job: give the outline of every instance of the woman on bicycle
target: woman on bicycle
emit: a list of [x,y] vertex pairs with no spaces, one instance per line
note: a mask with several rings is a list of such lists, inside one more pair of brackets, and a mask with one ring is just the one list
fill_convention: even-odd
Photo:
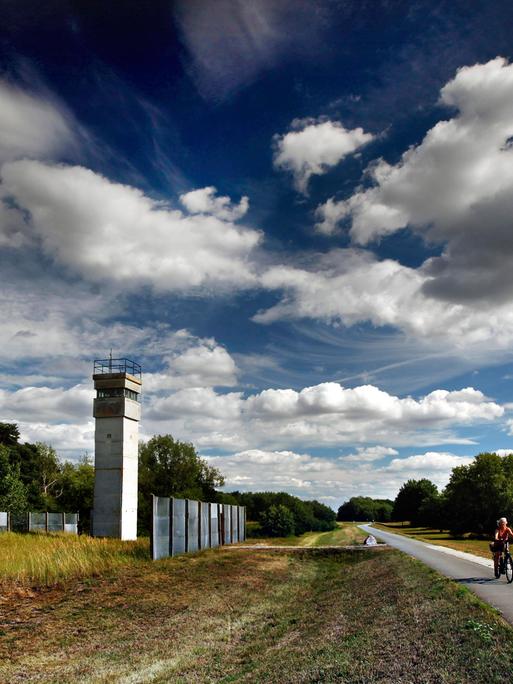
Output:
[[504,542],[508,541],[510,537],[513,538],[513,532],[509,526],[506,517],[502,517],[498,520],[495,535],[495,542],[493,543],[495,575],[497,576],[498,572],[500,559],[504,546]]

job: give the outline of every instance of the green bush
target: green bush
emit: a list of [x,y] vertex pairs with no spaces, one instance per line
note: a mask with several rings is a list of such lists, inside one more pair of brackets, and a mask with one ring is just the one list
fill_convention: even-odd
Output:
[[279,504],[277,505],[272,505],[265,511],[261,514],[261,525],[265,534],[269,536],[284,537],[295,534],[294,517],[291,511],[285,505]]

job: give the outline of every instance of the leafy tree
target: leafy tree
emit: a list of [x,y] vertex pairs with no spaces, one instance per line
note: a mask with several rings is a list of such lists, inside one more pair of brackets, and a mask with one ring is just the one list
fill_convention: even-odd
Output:
[[26,489],[21,480],[19,474],[19,468],[10,463],[8,447],[0,444],[0,510],[14,512],[27,510],[27,494]]
[[446,506],[449,527],[452,532],[459,533],[470,531],[481,533],[489,533],[494,529],[497,518],[503,515],[513,507],[513,481],[511,477],[513,470],[513,456],[509,455],[504,458],[492,453],[480,453],[471,464],[453,469],[450,480],[445,490]]
[[232,505],[239,505],[239,501],[238,501],[237,497],[230,493],[220,492],[216,492],[215,496],[211,500],[211,502]]
[[388,522],[392,519],[393,503],[390,499],[375,499],[375,509],[374,520],[381,522]]
[[[40,510],[46,508],[46,503],[42,486],[42,470],[44,466],[45,457],[40,453],[38,445],[26,443],[22,444],[19,441],[19,431],[16,424],[0,423],[0,443],[8,449],[10,462],[14,469],[19,473],[19,477],[25,488],[29,508],[33,510]],[[44,449],[53,450],[45,445],[39,445]]]
[[425,497],[420,504],[417,515],[417,523],[422,526],[438,528],[440,530],[446,527],[446,498],[441,494],[435,493]]
[[90,458],[85,454],[77,463],[64,462],[61,466],[55,487],[56,491],[55,508],[63,512],[79,512],[79,531],[88,533],[90,529],[90,513],[93,507],[94,485],[94,467]]
[[61,466],[55,449],[49,445],[40,442],[35,444],[37,450],[38,462],[39,479],[38,483],[39,487],[39,495],[45,509],[51,508],[55,502],[55,497],[60,495],[59,488],[61,476]]
[[336,518],[335,512],[328,506],[319,502],[315,500],[304,502],[311,508],[314,519],[323,522],[327,523],[327,529],[333,529]]
[[426,479],[414,480],[412,479],[403,484],[394,502],[393,514],[393,519],[399,521],[409,521],[414,525],[420,524],[419,517],[419,510],[424,500],[438,496],[438,489],[430,480]]
[[244,493],[232,492],[232,494],[240,505],[246,506],[248,520],[259,523],[263,528],[263,517],[271,506],[285,506],[293,516],[295,534],[301,534],[307,531],[330,531],[335,525],[336,514],[332,509],[317,501],[305,501],[284,492],[248,492]]
[[224,478],[217,469],[209,466],[207,462],[198,455],[192,444],[176,440],[170,435],[161,435],[152,437],[147,443],[141,442],[139,446],[139,527],[142,532],[148,532],[151,513],[151,494],[166,497],[171,496],[209,501],[215,500],[217,493],[215,488],[224,485]]
[[13,423],[0,423],[0,444],[8,447],[18,444],[20,436],[19,430],[17,425]]
[[372,520],[385,522],[390,520],[393,507],[393,501],[385,499],[373,499],[369,497],[352,497],[351,499],[340,506],[337,515],[337,520],[342,521],[365,520]]
[[294,534],[295,530],[294,519],[294,515],[284,504],[273,505],[261,513],[261,524],[262,530],[266,535],[271,536],[285,537]]

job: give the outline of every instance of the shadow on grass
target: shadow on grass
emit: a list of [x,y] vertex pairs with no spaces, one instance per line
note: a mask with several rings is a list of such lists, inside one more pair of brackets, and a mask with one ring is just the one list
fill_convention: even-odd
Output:
[[461,584],[483,584],[496,583],[500,580],[493,578],[475,577],[470,578],[465,578],[455,579],[454,582]]

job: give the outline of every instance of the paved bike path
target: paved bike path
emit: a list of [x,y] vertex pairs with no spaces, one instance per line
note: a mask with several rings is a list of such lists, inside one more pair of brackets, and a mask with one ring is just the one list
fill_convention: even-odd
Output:
[[493,562],[474,555],[412,539],[402,535],[386,532],[368,525],[360,525],[361,529],[392,546],[423,562],[433,569],[465,586],[489,604],[498,609],[506,620],[513,625],[513,583],[508,585],[504,576],[497,580],[493,574]]

